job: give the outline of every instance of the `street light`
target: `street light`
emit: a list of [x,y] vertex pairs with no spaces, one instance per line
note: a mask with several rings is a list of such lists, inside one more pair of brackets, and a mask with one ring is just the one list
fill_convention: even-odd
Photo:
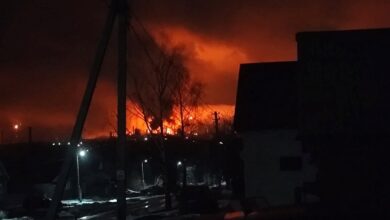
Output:
[[145,164],[148,163],[148,160],[146,159],[142,161],[141,164],[141,171],[142,177],[143,189],[145,189],[145,184],[146,186],[145,182],[144,169],[144,162]]
[[81,204],[82,200],[82,190],[80,182],[80,172],[79,157],[85,157],[87,152],[87,150],[81,149],[77,151],[76,152],[76,164],[77,180],[78,196],[79,201]]
[[79,156],[82,157],[84,157],[86,154],[86,150],[80,150],[79,152]]
[[19,123],[15,124],[12,126],[15,132],[15,142],[18,142],[19,137],[18,136],[18,135],[21,125],[20,123],[18,124]]
[[182,163],[182,161],[178,161],[177,164],[177,172],[180,172],[180,169],[182,169],[182,184],[183,188],[186,186],[187,182],[187,175],[186,171],[187,173],[186,163],[186,159],[184,159]]

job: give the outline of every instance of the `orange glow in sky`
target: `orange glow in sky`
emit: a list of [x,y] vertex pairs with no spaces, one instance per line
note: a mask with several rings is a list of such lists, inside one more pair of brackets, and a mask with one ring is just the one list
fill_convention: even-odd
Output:
[[[289,61],[297,59],[295,33],[304,31],[380,28],[390,27],[390,0],[340,0],[336,1],[322,0],[311,1],[307,0],[281,1],[272,0],[256,1],[185,1],[181,0],[155,1],[133,0],[132,7],[134,13],[160,45],[170,48],[181,47],[185,54],[185,63],[194,79],[202,81],[205,87],[204,109],[194,116],[194,122],[198,120],[213,123],[210,112],[217,111],[224,115],[233,115],[239,67],[240,63],[255,62]],[[42,0],[39,5],[34,1],[4,1],[0,11],[0,40],[1,44],[0,57],[0,129],[4,134],[5,139],[15,133],[15,124],[20,120],[24,125],[34,127],[34,140],[62,141],[69,138],[75,121],[104,23],[109,8],[105,1],[77,0],[59,1]],[[84,137],[108,136],[110,132],[115,132],[116,92],[116,44],[114,36],[110,42],[84,130]],[[135,128],[144,128],[144,122],[129,114],[128,130]],[[133,51],[128,51],[138,55],[144,51]],[[19,134],[24,129],[19,125]]]
[[[160,45],[168,46],[168,48],[185,47],[185,53],[189,58],[186,63],[194,77],[207,83],[208,80],[214,76],[218,77],[218,74],[225,75],[230,75],[237,72],[240,63],[247,62],[249,59],[242,49],[235,46],[226,44],[210,39],[203,37],[184,28],[165,26],[154,26],[150,29]],[[214,75],[209,75],[211,71]]]

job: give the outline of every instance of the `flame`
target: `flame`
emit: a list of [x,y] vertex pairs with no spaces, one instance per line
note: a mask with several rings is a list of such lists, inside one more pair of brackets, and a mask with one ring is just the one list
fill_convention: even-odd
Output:
[[[234,112],[234,105],[202,105],[185,115],[185,133],[188,135],[198,136],[199,135],[204,135],[215,131],[210,129],[214,124],[214,112],[218,112],[219,120],[231,120],[233,116]],[[128,113],[127,125],[127,129],[129,136],[138,132],[143,135],[152,133],[154,134],[158,134],[160,130],[149,130],[147,126],[145,121],[140,117],[130,113]],[[164,133],[167,135],[178,135],[181,128],[181,123],[178,109],[174,109],[172,116],[166,120],[164,120]],[[113,126],[109,126],[104,129],[100,131],[87,133],[84,136],[85,138],[90,139],[101,137],[108,137],[111,132],[111,135],[116,135],[116,128]],[[111,125],[116,125],[115,118],[116,117],[112,117]],[[152,119],[148,119],[149,123]]]

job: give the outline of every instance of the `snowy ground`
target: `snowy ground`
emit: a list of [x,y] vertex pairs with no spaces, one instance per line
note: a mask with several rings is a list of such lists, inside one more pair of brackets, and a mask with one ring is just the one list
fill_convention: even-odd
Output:
[[[81,203],[78,199],[73,199],[71,200],[63,200],[60,202],[66,206],[70,206],[83,205],[101,203],[99,204],[106,203],[115,203],[118,201],[115,199],[82,199]],[[152,196],[144,196],[128,197],[125,199],[129,202],[128,203],[132,201],[141,201],[156,198],[161,198],[164,196],[162,195],[156,195]]]

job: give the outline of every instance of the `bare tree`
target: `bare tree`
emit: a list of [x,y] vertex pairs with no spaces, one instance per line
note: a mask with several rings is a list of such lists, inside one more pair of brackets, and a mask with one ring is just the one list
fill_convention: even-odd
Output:
[[164,120],[168,119],[173,114],[173,109],[176,104],[175,95],[182,86],[183,84],[179,82],[183,77],[184,72],[182,71],[183,67],[181,62],[180,55],[177,51],[174,51],[160,58],[158,63],[154,65],[150,73],[140,74],[132,77],[133,90],[128,96],[135,105],[137,114],[144,120],[148,129],[152,133],[157,129],[161,135],[165,135],[164,126]]
[[[166,207],[169,208],[170,198],[167,189],[167,174],[166,151],[163,139],[166,132],[164,129],[164,121],[168,120],[173,114],[174,106],[180,106],[182,127],[183,133],[185,128],[184,119],[185,107],[190,101],[186,94],[191,93],[193,97],[198,96],[196,91],[200,91],[201,86],[194,86],[190,89],[187,84],[189,81],[189,75],[187,70],[184,65],[184,60],[183,51],[177,48],[170,50],[163,48],[155,42],[154,38],[150,35],[141,22],[130,25],[136,39],[135,40],[138,44],[133,45],[133,51],[143,51],[144,58],[140,58],[139,53],[133,57],[132,72],[130,76],[132,91],[128,91],[128,96],[133,103],[135,108],[134,113],[143,119],[149,132],[153,134],[157,131],[159,136],[159,140],[156,144],[161,152],[161,157],[163,164],[163,175],[166,192]],[[179,100],[180,104],[176,104]],[[180,98],[177,97],[180,93]]]
[[128,95],[129,99],[134,103],[136,108],[135,112],[143,119],[150,133],[152,133],[157,130],[159,135],[159,140],[156,144],[160,150],[163,170],[164,186],[166,190],[166,204],[167,208],[170,208],[170,198],[168,190],[168,186],[166,150],[163,139],[165,134],[164,127],[164,121],[171,116],[175,105],[175,95],[177,91],[183,84],[177,81],[180,79],[184,79],[182,70],[185,69],[183,65],[181,55],[177,50],[172,50],[174,51],[163,53],[159,53],[156,59],[151,59],[149,54],[150,65],[143,66],[146,70],[145,72],[136,74],[131,74],[133,92],[132,90]]
[[186,127],[190,126],[192,121],[194,120],[194,113],[197,109],[200,103],[201,99],[203,95],[203,84],[197,81],[192,80],[186,69],[182,69],[182,74],[178,75],[182,78],[178,78],[176,83],[178,84],[177,88],[175,91],[174,96],[175,106],[177,106],[178,115],[178,119],[180,122],[180,134],[183,138],[186,134]]

